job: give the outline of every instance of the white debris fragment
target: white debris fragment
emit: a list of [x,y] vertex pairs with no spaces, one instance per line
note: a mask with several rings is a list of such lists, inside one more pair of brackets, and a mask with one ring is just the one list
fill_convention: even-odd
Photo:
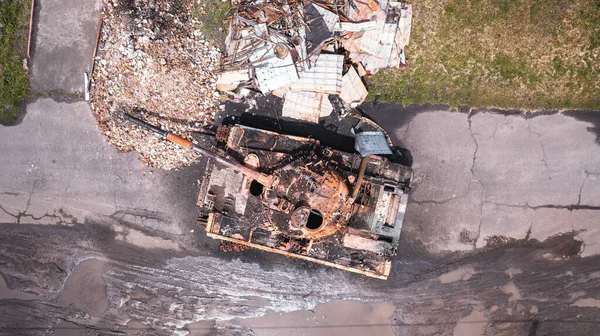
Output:
[[340,98],[353,107],[355,107],[362,103],[366,99],[368,92],[366,88],[354,67],[350,67],[347,73],[343,76],[342,81],[342,89],[340,94]]
[[282,110],[282,117],[285,117],[317,123],[319,119],[321,108],[321,103],[323,96],[323,94],[315,92],[297,92],[289,91],[285,94],[285,98]]
[[300,79],[291,85],[290,87],[292,91],[307,91],[332,94],[340,94],[342,87],[342,75],[344,55],[334,54],[321,54],[317,59],[315,65],[308,71],[302,72]]

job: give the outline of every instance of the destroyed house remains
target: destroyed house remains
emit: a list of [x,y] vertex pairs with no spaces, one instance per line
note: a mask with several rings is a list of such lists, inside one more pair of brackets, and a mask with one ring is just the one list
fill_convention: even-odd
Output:
[[328,95],[338,95],[347,104],[354,107],[363,102],[367,96],[367,90],[362,81],[363,76],[372,74],[381,69],[405,66],[405,48],[409,42],[412,13],[411,5],[393,1],[357,1],[351,0],[293,1],[234,0],[229,18],[229,30],[225,45],[226,49],[221,62],[221,68],[217,82],[217,88],[236,97],[249,88],[265,94],[271,93],[285,99],[282,116],[314,122],[330,113]]

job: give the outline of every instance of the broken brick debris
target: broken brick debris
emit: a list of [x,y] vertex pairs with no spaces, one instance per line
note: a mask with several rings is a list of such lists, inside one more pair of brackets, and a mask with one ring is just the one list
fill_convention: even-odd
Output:
[[[373,74],[384,68],[403,67],[405,63],[405,48],[409,42],[412,13],[412,5],[394,1],[315,0],[297,1],[233,0],[229,18],[229,32],[226,41],[226,54],[222,60],[219,78],[219,89],[239,99],[239,88],[243,87],[293,100],[284,104],[284,116],[318,123],[318,118],[315,113],[322,105],[324,94],[339,95],[345,103],[353,107],[365,101],[368,92],[361,77]],[[239,80],[233,74],[242,71],[251,75],[248,79]],[[304,112],[297,108],[300,97],[306,108]],[[296,94],[288,94],[291,89]]]
[[175,2],[167,0],[109,0],[104,7],[99,46],[91,79],[91,105],[103,133],[111,144],[123,151],[136,150],[150,167],[169,169],[186,166],[195,161],[198,154],[157,138],[146,131],[122,120],[123,113],[131,112],[167,130],[189,137],[191,132],[211,124],[219,105],[219,93],[216,86],[224,90],[234,88],[242,82],[250,78],[248,72],[238,71],[227,77],[227,83],[218,82],[215,72],[219,67],[220,50],[210,44],[196,27],[193,17],[194,0],[179,0]]

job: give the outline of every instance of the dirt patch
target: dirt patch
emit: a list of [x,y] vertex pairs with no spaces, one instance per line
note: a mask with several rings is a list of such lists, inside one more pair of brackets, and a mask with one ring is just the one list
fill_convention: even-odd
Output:
[[106,290],[106,284],[102,276],[103,268],[103,262],[97,259],[87,259],[76,266],[72,273],[67,277],[64,287],[59,296],[59,302],[66,306],[72,306],[77,309],[82,310],[94,317],[100,316],[108,309],[109,303]]
[[85,336],[89,335],[86,328],[73,323],[61,320],[61,322],[53,328],[53,335],[62,336]]
[[585,299],[581,299],[572,304],[572,306],[583,307],[600,308],[600,300],[596,299],[589,298]]
[[158,237],[152,236],[147,235],[137,230],[129,228],[126,233],[119,233],[116,238],[118,240],[123,240],[131,244],[144,248],[153,248],[175,250],[180,250],[179,246],[176,242]]
[[511,282],[502,287],[502,291],[507,294],[511,295],[509,299],[509,301],[514,301],[519,300],[521,299],[521,295],[519,290],[514,283],[515,282]]
[[33,294],[28,293],[9,289],[7,285],[5,280],[1,274],[0,276],[0,300],[3,299],[9,299],[28,300],[32,300],[37,298],[37,296]]
[[149,327],[145,325],[134,320],[130,320],[126,325],[125,327],[120,329],[122,330],[129,335],[137,335],[141,332],[145,330],[149,329]]
[[472,310],[471,314],[462,319],[458,321],[456,326],[453,331],[453,336],[479,336],[484,335],[484,329],[487,324],[488,320],[486,316],[481,312],[477,310]]
[[509,267],[505,272],[509,277],[511,279],[516,275],[521,274],[524,272],[520,269],[512,267]]
[[205,320],[207,321],[203,321],[187,324],[184,328],[189,332],[188,336],[198,336],[213,335],[215,331],[215,321],[213,320]]
[[301,311],[283,314],[271,312],[260,318],[244,319],[237,319],[233,321],[249,328],[257,335],[267,336],[276,335],[282,336],[287,335],[325,336],[335,334],[349,336],[360,336],[369,334],[376,335],[393,335],[392,327],[390,319],[395,310],[395,305],[388,303],[366,303],[355,301],[332,301],[318,306],[312,311]]
[[553,254],[559,257],[567,258],[579,256],[582,251],[584,246],[583,241],[576,238],[576,233],[570,233],[566,234],[561,234],[551,237],[544,241],[544,244],[549,247],[552,253]]
[[470,279],[474,275],[477,273],[473,267],[463,267],[444,274],[439,277],[440,282],[444,284],[459,281],[466,281]]
[[486,245],[487,247],[496,248],[503,247],[507,245],[514,244],[519,241],[518,240],[510,237],[503,236],[499,236],[495,235],[497,236],[491,236],[486,238]]

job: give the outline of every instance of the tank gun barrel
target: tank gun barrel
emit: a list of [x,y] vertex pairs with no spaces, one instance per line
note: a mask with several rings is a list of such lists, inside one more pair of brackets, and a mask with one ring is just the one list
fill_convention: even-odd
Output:
[[129,114],[124,114],[124,119],[132,122],[155,133],[164,138],[184,148],[198,152],[201,155],[210,158],[223,165],[239,171],[248,177],[255,180],[270,189],[275,183],[275,178],[271,175],[264,174],[254,170],[235,161],[228,157],[223,157],[196,145],[192,142],[184,138],[167,131],[163,130],[156,126],[150,124]]

